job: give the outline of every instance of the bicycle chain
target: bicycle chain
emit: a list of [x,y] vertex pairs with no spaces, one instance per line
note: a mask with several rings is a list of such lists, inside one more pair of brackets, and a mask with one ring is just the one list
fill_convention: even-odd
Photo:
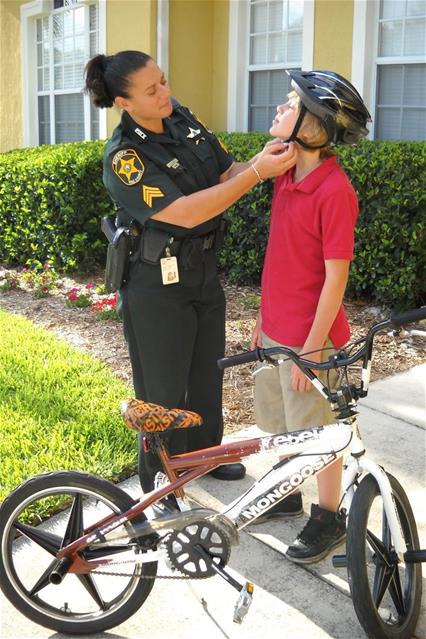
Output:
[[[202,579],[207,577],[194,577],[183,575],[168,575],[170,576],[162,575],[138,575],[130,573],[120,573],[105,571],[101,571],[95,570],[90,572],[90,574],[97,574],[107,576],[123,577],[143,579],[151,580],[158,579],[184,580],[195,579]],[[117,562],[117,564],[134,564],[134,562],[130,560],[129,561]]]

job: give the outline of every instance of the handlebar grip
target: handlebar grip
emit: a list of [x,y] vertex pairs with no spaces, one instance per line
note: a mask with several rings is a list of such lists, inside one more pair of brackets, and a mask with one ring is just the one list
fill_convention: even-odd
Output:
[[223,358],[218,360],[217,362],[218,368],[222,370],[226,368],[246,363],[254,362],[259,359],[258,353],[260,349],[255,350],[242,353],[232,356]]
[[401,314],[394,316],[390,319],[391,323],[396,326],[401,326],[405,324],[413,323],[420,320],[426,319],[426,306],[418,309],[414,309]]

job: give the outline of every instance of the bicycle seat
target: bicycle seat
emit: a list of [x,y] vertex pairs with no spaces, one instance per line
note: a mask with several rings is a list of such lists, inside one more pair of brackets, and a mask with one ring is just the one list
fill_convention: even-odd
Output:
[[125,422],[128,427],[136,431],[147,434],[181,428],[188,428],[202,425],[203,421],[201,416],[194,412],[181,409],[169,409],[160,405],[132,398],[122,402],[122,415]]

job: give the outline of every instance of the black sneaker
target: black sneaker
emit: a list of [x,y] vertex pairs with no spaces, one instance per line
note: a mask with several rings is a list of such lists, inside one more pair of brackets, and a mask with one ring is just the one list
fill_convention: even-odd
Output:
[[154,515],[156,519],[162,516],[176,513],[181,512],[177,502],[175,495],[171,494],[154,503],[151,507],[153,511]]
[[294,542],[290,545],[286,553],[286,557],[290,560],[297,563],[315,563],[326,557],[332,549],[344,542],[346,535],[346,514],[343,509],[338,513],[331,512],[321,508],[317,505],[313,504],[311,507],[311,514],[310,518],[305,526]]
[[302,494],[300,492],[295,494],[290,495],[263,514],[258,517],[251,522],[250,525],[259,524],[274,520],[282,520],[294,519],[301,516],[303,512]]

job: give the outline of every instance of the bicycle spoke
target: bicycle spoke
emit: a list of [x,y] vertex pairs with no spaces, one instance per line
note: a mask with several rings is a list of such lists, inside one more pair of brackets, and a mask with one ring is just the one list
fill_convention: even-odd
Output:
[[380,559],[386,566],[390,567],[392,562],[391,562],[387,548],[381,540],[377,537],[368,529],[366,534],[368,542],[374,551],[380,558]]
[[89,594],[101,610],[105,611],[109,607],[106,603],[102,598],[97,587],[95,582],[93,578],[90,574],[78,574],[77,576],[79,580]]
[[62,541],[60,537],[46,531],[42,530],[38,527],[34,527],[29,525],[14,521],[13,526],[22,534],[52,555],[56,556],[61,546]]
[[389,592],[398,614],[402,617],[406,614],[405,604],[401,584],[400,576],[398,566],[395,566],[393,573],[392,578],[389,585]]
[[50,575],[53,567],[57,560],[53,560],[50,564],[29,592],[30,595],[34,595],[41,591],[44,588],[50,584]]
[[379,608],[392,576],[392,571],[382,564],[378,566],[377,565],[375,573],[372,592],[372,596],[374,601],[377,608]]
[[74,498],[69,517],[67,526],[62,543],[61,548],[66,546],[76,539],[82,536],[84,531],[83,526],[83,506],[82,497],[80,494],[76,494]]

